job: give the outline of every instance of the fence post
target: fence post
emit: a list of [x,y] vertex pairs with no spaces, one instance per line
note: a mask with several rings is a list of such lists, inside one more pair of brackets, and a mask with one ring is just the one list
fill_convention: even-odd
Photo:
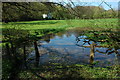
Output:
[[95,52],[95,48],[96,44],[93,42],[90,46],[90,64],[92,64],[94,60]]

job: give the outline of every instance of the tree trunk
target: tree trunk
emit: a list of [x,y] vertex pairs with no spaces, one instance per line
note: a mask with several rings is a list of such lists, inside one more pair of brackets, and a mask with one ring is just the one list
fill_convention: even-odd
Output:
[[37,41],[34,41],[34,45],[36,58],[36,66],[40,65],[39,64],[39,55],[40,57],[37,45]]
[[20,71],[21,63],[19,59],[18,58],[16,50],[16,46],[11,42],[11,46],[12,58],[11,62],[12,64],[12,68],[10,72],[12,72],[10,74],[10,78],[8,79],[13,80],[18,80],[19,76],[18,78],[18,74]]
[[11,59],[10,48],[8,43],[6,43],[6,53],[9,60]]
[[24,64],[27,69],[26,57],[26,47],[27,46],[23,45],[23,49],[24,55]]

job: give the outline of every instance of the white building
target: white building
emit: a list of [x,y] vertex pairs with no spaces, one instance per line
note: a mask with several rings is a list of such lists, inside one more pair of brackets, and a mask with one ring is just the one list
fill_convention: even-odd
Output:
[[49,14],[43,14],[43,18],[46,19],[44,18],[52,19],[52,17],[51,13],[47,13]]
[[47,18],[47,14],[43,14],[43,17],[44,19]]

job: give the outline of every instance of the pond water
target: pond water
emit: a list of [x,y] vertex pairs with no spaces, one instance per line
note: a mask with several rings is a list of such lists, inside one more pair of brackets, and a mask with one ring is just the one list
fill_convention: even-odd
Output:
[[[76,29],[74,30],[69,30],[57,33],[58,34],[53,35],[53,34],[45,36],[43,39],[44,40],[39,40],[38,43],[39,52],[41,56],[40,57],[40,65],[53,63],[57,63],[68,64],[66,65],[71,64],[90,64],[90,47],[84,47],[86,46],[90,46],[89,44],[90,42],[91,45],[92,41],[89,42],[84,44],[84,39],[84,38],[88,37],[84,35],[79,35],[83,33],[81,30]],[[95,52],[95,55],[94,60],[95,66],[112,66],[110,65],[120,64],[120,56],[119,56],[115,53],[113,53],[109,55],[104,53],[105,54],[101,53],[98,53],[101,52],[107,52],[105,51],[109,49],[108,48],[102,47],[95,47],[95,51],[99,51],[99,52]],[[29,56],[29,57],[31,56],[35,56],[35,51],[33,51]],[[82,37],[83,39],[81,39],[78,43],[77,39],[78,37]],[[85,44],[84,45],[84,46],[81,45]],[[120,52],[120,50],[117,51]],[[97,44],[99,44],[98,42]]]

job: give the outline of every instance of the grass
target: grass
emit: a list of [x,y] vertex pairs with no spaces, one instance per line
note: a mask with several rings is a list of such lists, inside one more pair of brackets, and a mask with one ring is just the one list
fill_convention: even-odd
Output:
[[104,29],[109,28],[111,28],[116,29],[114,28],[118,27],[118,19],[113,19],[114,18],[110,19],[97,19],[83,20],[50,20],[36,21],[31,21],[17,22],[11,22],[8,24],[4,24],[4,22],[2,27],[3,29],[6,28],[11,27],[15,27],[28,30],[32,30],[45,29],[57,29],[62,28],[66,29],[66,28],[81,27],[85,27],[100,28],[106,28]]
[[[99,78],[106,79],[120,78],[120,76],[117,75],[120,73],[118,73],[120,69],[119,66],[112,67],[108,67],[104,68],[96,67],[93,68],[87,65],[82,65],[78,64],[66,66],[60,65],[56,64],[58,65],[54,65],[40,66],[42,67],[32,69],[32,71],[31,70],[23,71],[20,73],[19,74],[20,77],[25,79],[29,78],[34,79],[32,78],[36,78],[40,79],[38,77],[32,76],[34,74],[31,72],[35,71],[37,74],[47,79],[48,80],[60,80],[65,79],[72,80],[87,79]],[[26,77],[27,76],[29,77]]]

